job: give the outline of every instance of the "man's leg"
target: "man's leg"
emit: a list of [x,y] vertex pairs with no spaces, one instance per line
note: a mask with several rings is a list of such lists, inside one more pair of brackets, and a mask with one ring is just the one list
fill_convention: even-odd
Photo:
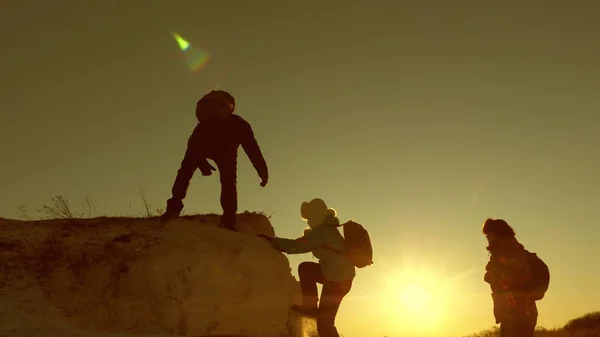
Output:
[[223,212],[220,221],[221,225],[230,230],[236,230],[236,216],[238,204],[237,197],[237,156],[234,154],[229,154],[215,160],[220,174],[221,191],[220,200]]
[[352,281],[344,281],[342,282],[324,282],[321,297],[319,304],[317,320],[317,328],[318,332],[321,337],[339,337],[339,334],[335,326],[335,319],[341,303],[344,296],[348,294],[352,286]]
[[179,216],[179,215],[183,208],[183,200],[186,196],[190,181],[197,167],[196,163],[193,159],[193,156],[189,155],[189,149],[188,149],[179,169],[172,189],[172,198],[167,200],[167,206],[165,212],[161,217],[161,221],[167,221],[172,218]]

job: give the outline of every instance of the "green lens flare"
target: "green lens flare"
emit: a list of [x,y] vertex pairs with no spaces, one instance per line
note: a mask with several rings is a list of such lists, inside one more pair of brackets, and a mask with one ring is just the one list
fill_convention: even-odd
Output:
[[178,34],[176,33],[172,33],[179,46],[181,50],[181,51],[185,51],[190,47],[190,43]]
[[179,34],[173,30],[169,29],[173,37],[177,43],[180,49],[183,54],[188,68],[191,72],[195,72],[200,70],[204,68],[208,62],[210,58],[210,54],[207,52],[199,48],[193,47],[189,41],[188,41]]

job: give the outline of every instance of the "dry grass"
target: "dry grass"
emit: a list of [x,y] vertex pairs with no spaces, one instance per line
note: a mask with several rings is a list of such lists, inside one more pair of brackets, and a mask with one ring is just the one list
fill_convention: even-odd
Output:
[[[600,312],[592,312],[576,318],[572,319],[566,323],[563,327],[555,329],[546,329],[542,327],[536,328],[535,337],[600,337]],[[499,327],[494,327],[494,328],[470,335],[467,337],[500,337]]]
[[41,208],[36,211],[43,214],[47,219],[56,219],[73,220],[80,215],[72,211],[68,200],[64,196],[60,195],[51,198],[52,205],[43,204]]
[[[75,224],[82,219],[101,218],[108,218],[108,216],[98,214],[97,207],[97,199],[87,196],[80,204],[80,210],[75,210],[68,198],[62,195],[58,195],[50,198],[50,202],[44,204],[35,211],[40,215],[38,220],[65,220],[70,223]],[[134,205],[130,201],[129,206],[130,211],[117,217],[109,217],[112,218],[142,218],[146,219],[151,218],[157,218],[164,212],[164,208],[157,207],[151,204],[148,199],[145,191],[142,187],[138,187],[138,193],[140,200],[142,211],[134,211]],[[20,204],[15,206],[19,213],[19,219],[26,221],[31,221],[36,220],[31,217],[25,204]],[[199,214],[186,214],[185,209],[181,211],[181,217],[187,219],[197,217]],[[269,219],[273,216],[267,215],[263,212],[253,213],[251,214],[259,214]],[[246,212],[240,214],[250,214],[247,210]],[[207,214],[211,216],[217,214]]]
[[[44,226],[32,228],[26,224],[32,220],[25,205],[16,206],[20,213],[20,218],[26,222],[4,219],[4,223],[13,229],[11,234],[6,232],[0,238],[0,289],[20,277],[25,277],[39,284],[43,287],[55,272],[68,270],[75,279],[82,279],[87,271],[102,263],[117,263],[122,265],[110,269],[117,271],[136,255],[126,249],[124,243],[134,240],[142,241],[141,246],[152,245],[157,238],[144,229],[133,230],[132,227],[136,222],[159,216],[162,210],[151,208],[143,189],[139,188],[139,192],[144,212],[140,214],[117,217],[97,216],[97,200],[87,196],[80,205],[80,211],[74,209],[68,199],[62,195],[51,197],[49,202],[36,209],[40,216],[39,222]],[[122,224],[127,233],[109,233],[101,229],[107,223]],[[90,229],[100,233],[91,241],[82,241],[72,238]],[[44,233],[38,233],[41,227]]]
[[567,322],[563,328],[563,330],[571,332],[576,331],[582,331],[587,330],[600,329],[600,311],[598,312],[592,312],[571,320]]
[[[54,273],[67,270],[76,279],[82,280],[88,271],[101,264],[121,264],[109,267],[116,272],[124,266],[136,255],[126,249],[147,247],[156,244],[159,236],[152,231],[159,230],[160,226],[149,228],[144,221],[148,219],[156,219],[162,214],[162,210],[151,206],[143,189],[138,189],[143,212],[115,217],[101,216],[96,218],[96,200],[88,197],[81,204],[82,211],[75,211],[68,199],[61,195],[50,198],[50,202],[42,205],[37,211],[42,215],[37,222],[43,225],[32,228],[26,224],[33,220],[28,216],[25,205],[18,205],[21,220],[2,220],[12,229],[10,234],[6,232],[0,238],[0,288],[19,277],[33,278],[43,287]],[[218,214],[181,215],[181,219],[217,223]],[[126,231],[125,233],[110,233],[105,229],[107,222]],[[245,217],[253,217],[257,214],[267,217],[264,213],[246,212],[237,214],[242,223]],[[82,235],[89,237],[90,230],[98,234],[91,240],[79,240],[75,237]],[[257,230],[263,231],[270,227],[268,220],[264,227]],[[135,245],[125,244],[135,240]],[[43,228],[42,236],[38,231]]]
[[[139,230],[130,229],[123,233],[100,233],[89,240],[82,240],[74,238],[79,235],[86,235],[77,229],[86,230],[99,225],[104,219],[100,218],[87,220],[80,218],[75,226],[68,223],[56,227],[49,224],[47,233],[43,235],[35,235],[24,225],[17,238],[0,238],[0,249],[4,255],[0,264],[0,269],[7,271],[0,280],[0,289],[4,283],[9,283],[8,278],[19,278],[19,274],[26,273],[35,279],[42,288],[56,271],[68,271],[74,278],[83,282],[83,278],[88,271],[100,264],[115,264],[111,270],[117,271],[130,261],[135,258],[135,254],[131,249],[132,245],[124,245],[129,242],[136,241],[135,247],[147,247],[158,242],[157,237]],[[112,223],[135,221],[135,219],[115,218]]]

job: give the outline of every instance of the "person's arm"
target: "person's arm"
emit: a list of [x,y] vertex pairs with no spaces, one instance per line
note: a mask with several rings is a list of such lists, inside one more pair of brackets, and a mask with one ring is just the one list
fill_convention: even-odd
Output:
[[246,121],[240,118],[241,136],[242,134],[241,144],[243,149],[247,155],[259,176],[263,181],[267,181],[269,177],[267,164],[256,139],[254,133],[250,124]]
[[491,256],[490,255],[490,259],[485,268],[486,271],[484,275],[484,281],[489,284],[492,291],[496,291],[498,288],[498,283],[499,283],[494,274],[492,271],[494,261],[493,261]]
[[303,236],[299,238],[295,239],[273,238],[271,244],[277,249],[281,251],[285,252],[289,254],[297,254],[306,253],[310,252],[319,247],[325,245],[326,241],[326,233],[324,232],[324,228],[317,228],[317,229],[309,231]]

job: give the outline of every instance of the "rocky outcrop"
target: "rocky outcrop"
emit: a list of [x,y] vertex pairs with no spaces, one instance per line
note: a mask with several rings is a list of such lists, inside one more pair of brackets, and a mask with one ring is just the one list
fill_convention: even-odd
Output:
[[0,335],[13,336],[52,336],[51,331],[79,333],[89,336],[94,334],[150,336],[178,335],[187,336],[230,335],[257,336],[288,336],[291,328],[298,332],[297,322],[290,321],[289,306],[299,301],[299,287],[291,272],[287,258],[254,235],[261,233],[275,235],[267,217],[254,213],[239,214],[239,233],[217,228],[218,217],[214,215],[182,217],[161,226],[156,219],[106,218],[25,222],[6,220],[0,221],[0,284],[2,291],[0,298]]

